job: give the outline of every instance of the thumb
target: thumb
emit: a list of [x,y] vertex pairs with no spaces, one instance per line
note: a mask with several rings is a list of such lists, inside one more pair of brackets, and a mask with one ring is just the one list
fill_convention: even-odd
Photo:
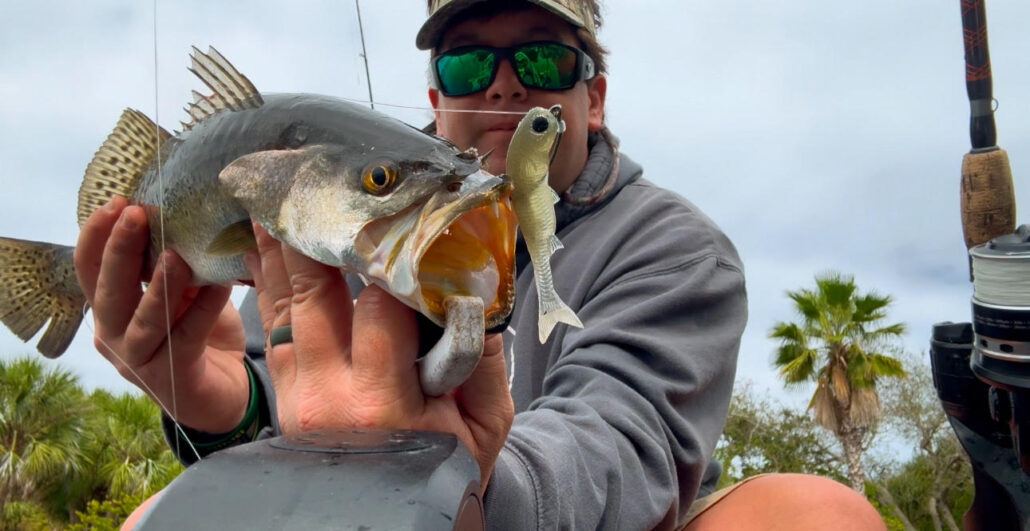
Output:
[[497,451],[502,446],[512,422],[514,414],[514,406],[508,386],[505,358],[503,354],[503,339],[499,333],[485,337],[483,356],[476,368],[466,382],[460,386],[457,398],[469,418],[476,439],[482,443],[487,440],[494,441]]

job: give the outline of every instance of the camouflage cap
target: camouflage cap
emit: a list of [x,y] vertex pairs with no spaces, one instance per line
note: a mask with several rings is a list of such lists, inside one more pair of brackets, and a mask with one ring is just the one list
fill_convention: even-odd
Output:
[[[441,33],[448,25],[451,19],[467,8],[490,0],[429,0],[428,17],[416,36],[416,45],[418,49],[425,50],[431,49],[436,45]],[[536,4],[552,12],[577,27],[586,29],[593,34],[596,30],[593,12],[588,0],[526,0],[527,3]]]

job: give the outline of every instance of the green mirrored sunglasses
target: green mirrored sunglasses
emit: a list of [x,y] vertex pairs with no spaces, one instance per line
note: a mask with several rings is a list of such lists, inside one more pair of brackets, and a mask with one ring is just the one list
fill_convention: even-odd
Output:
[[462,96],[484,90],[493,82],[501,59],[508,59],[520,82],[527,88],[550,90],[565,90],[571,88],[577,81],[591,79],[594,75],[594,63],[586,53],[579,49],[559,42],[539,41],[520,44],[511,47],[465,46],[453,49],[436,56],[432,60],[433,70],[438,89],[446,96]]

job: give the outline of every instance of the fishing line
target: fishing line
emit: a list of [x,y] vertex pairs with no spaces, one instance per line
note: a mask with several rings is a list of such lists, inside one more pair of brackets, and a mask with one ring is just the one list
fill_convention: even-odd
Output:
[[986,303],[1007,306],[1026,306],[1026,301],[1030,300],[1030,252],[1018,252],[1001,255],[997,254],[992,255],[987,248],[974,248],[972,254],[974,297]]
[[374,99],[372,92],[372,87],[369,69],[369,65],[366,46],[360,9],[359,0],[355,0],[359,30],[362,48],[362,54],[366,75],[366,79],[369,96],[369,104],[371,109],[375,109]]
[[[160,409],[166,413],[171,417],[172,413],[154,392],[131,366],[111,347],[100,337],[96,333],[92,325],[88,319],[82,319],[87,328],[102,345],[109,352],[119,360],[138,381],[151,398],[156,402]],[[199,460],[201,459],[199,452],[188,438],[181,425],[172,417],[175,428]],[[84,317],[89,308],[88,303],[83,306],[82,312]]]
[[[178,420],[177,399],[173,353],[170,303],[168,295],[167,277],[162,274],[162,285],[165,309],[165,318],[171,397],[171,409],[167,406],[131,366],[102,338],[98,336],[91,323],[84,319],[90,332],[99,340],[103,347],[122,363],[157,404],[170,418],[178,435],[175,439],[176,455],[181,454],[180,439],[184,440],[198,460],[203,459]],[[161,249],[160,264],[161,270],[167,272],[166,239],[164,212],[165,192],[161,160],[159,84],[158,0],[152,0],[152,24],[154,79],[154,139],[156,150],[155,169],[161,201],[157,203],[159,240]],[[437,109],[427,106],[397,104],[380,102],[379,105],[386,107],[448,113],[473,113],[523,116],[526,112],[470,109]],[[371,83],[369,64],[360,11],[359,0],[355,0],[368,90],[368,99],[340,97],[342,100],[369,105],[374,110],[375,104]],[[83,307],[83,314],[87,313],[88,307]],[[514,378],[514,369],[510,377]],[[509,379],[509,389],[512,383]]]
[[[467,109],[440,109],[429,106],[406,105],[402,104],[385,103],[381,101],[377,103],[379,106],[436,112],[453,113],[469,113],[492,114],[515,115],[525,115],[526,111],[507,111],[489,110]],[[339,96],[338,98],[345,101],[364,104],[371,104],[371,101],[358,98],[354,98]]]
[[[162,286],[164,298],[167,347],[172,409],[169,414],[177,430],[185,436],[184,432],[178,421],[176,386],[173,355],[170,303],[168,295],[166,247],[165,233],[164,212],[165,193],[162,168],[159,103],[158,18],[158,0],[153,0],[153,50],[154,72],[154,114],[156,157],[155,162],[155,167],[159,188],[158,216],[159,220],[160,262],[162,273]],[[175,437],[176,455],[182,455],[179,441],[180,437]],[[192,443],[187,439],[188,444],[193,448]]]
[[1004,361],[1026,364],[1030,363],[1030,303],[1030,243],[1030,225],[1022,225],[1012,234],[1002,235],[969,250],[973,276],[974,291],[972,299],[973,323],[977,353]]

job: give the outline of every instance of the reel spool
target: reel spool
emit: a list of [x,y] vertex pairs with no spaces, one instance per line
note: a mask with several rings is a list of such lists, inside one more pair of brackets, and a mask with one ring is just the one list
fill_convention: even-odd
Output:
[[978,378],[992,387],[990,398],[990,412],[995,421],[1008,424],[1020,467],[1030,475],[1030,225],[1023,225],[1013,233],[995,238],[986,243],[970,249],[974,282],[972,306],[974,340],[970,367]]
[[[1006,388],[1016,385],[1026,389],[1030,383],[1030,225],[1022,225],[1016,232],[995,238],[986,243],[970,249],[974,280],[974,291],[972,299],[973,329],[975,334],[974,349],[974,364],[979,360],[990,365],[995,361],[1013,365],[1008,371],[1016,374],[1002,375],[1001,387]],[[1020,379],[1007,382],[1003,380],[1018,375]]]

